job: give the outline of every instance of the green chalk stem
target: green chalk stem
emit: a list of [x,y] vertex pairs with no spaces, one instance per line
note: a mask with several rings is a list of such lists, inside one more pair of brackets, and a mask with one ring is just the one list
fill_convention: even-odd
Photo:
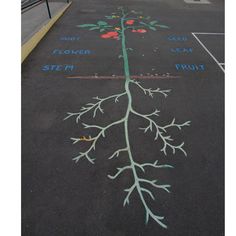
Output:
[[164,228],[168,228],[167,227],[163,222],[160,221],[164,218],[163,217],[155,215],[150,209],[147,204],[144,197],[143,193],[148,191],[149,190],[145,190],[141,187],[134,161],[131,150],[129,136],[129,128],[128,130],[129,117],[131,113],[132,109],[132,97],[129,86],[130,86],[131,81],[130,76],[129,63],[127,50],[126,43],[125,29],[126,30],[124,23],[125,23],[126,19],[125,20],[126,15],[123,8],[122,10],[121,27],[122,52],[123,54],[124,71],[125,77],[125,89],[128,99],[128,104],[124,121],[125,141],[126,139],[127,150],[130,163],[130,167],[132,171],[134,179],[134,188],[136,188],[142,203],[145,209],[146,213],[146,224],[148,223],[149,217],[149,216],[153,218],[156,222]]
[[[72,159],[76,162],[83,158],[87,159],[90,163],[94,164],[95,158],[91,156],[91,152],[95,151],[98,140],[106,135],[106,131],[116,125],[122,125],[124,129],[125,142],[125,146],[115,151],[108,159],[118,158],[123,153],[128,156],[129,164],[123,167],[119,167],[114,175],[106,175],[113,180],[117,178],[124,172],[131,171],[133,176],[134,182],[130,188],[124,190],[127,194],[124,200],[123,205],[129,204],[131,194],[136,191],[144,208],[146,216],[145,220],[146,224],[148,223],[150,218],[157,222],[162,228],[167,228],[167,225],[162,222],[165,217],[154,214],[148,205],[146,198],[148,195],[152,200],[156,200],[153,194],[146,186],[150,186],[170,193],[169,189],[171,186],[167,184],[156,184],[157,180],[152,180],[140,178],[138,174],[140,169],[144,174],[147,168],[174,168],[173,166],[166,164],[157,165],[157,160],[153,163],[139,163],[134,160],[130,144],[129,130],[130,114],[134,115],[141,119],[145,120],[148,124],[148,126],[139,128],[145,133],[148,131],[155,132],[154,140],[160,140],[163,145],[160,151],[167,155],[167,150],[171,150],[174,155],[178,149],[187,157],[187,154],[183,147],[184,145],[184,141],[180,144],[173,144],[173,139],[167,133],[168,129],[175,127],[180,130],[185,126],[190,126],[190,121],[180,124],[176,123],[174,118],[171,123],[164,126],[158,125],[154,118],[159,117],[159,110],[157,109],[148,114],[143,114],[137,111],[133,107],[133,99],[130,86],[135,86],[145,94],[152,98],[157,94],[167,97],[170,90],[162,90],[158,88],[154,89],[150,88],[144,88],[139,81],[131,80],[128,51],[133,51],[134,50],[126,45],[126,29],[144,28],[167,27],[163,25],[156,25],[157,21],[152,21],[148,23],[140,22],[138,26],[136,25],[130,26],[126,24],[126,21],[132,19],[137,20],[140,18],[134,17],[130,17],[128,13],[121,7],[119,7],[120,13],[113,13],[119,16],[119,30],[117,30],[118,35],[119,35],[117,39],[121,41],[122,50],[119,56],[123,61],[123,67],[125,79],[124,86],[125,91],[121,93],[112,95],[104,98],[95,97],[95,102],[91,102],[82,107],[79,112],[74,113],[68,112],[64,120],[75,118],[76,124],[84,115],[92,113],[94,118],[96,117],[98,112],[104,113],[102,106],[105,102],[112,100],[116,103],[118,102],[120,97],[127,97],[127,105],[124,117],[105,126],[82,123],[84,129],[93,129],[98,130],[98,134],[93,137],[90,136],[85,140],[92,143],[86,152],[80,152],[78,156],[77,156]],[[104,30],[114,27],[103,21],[98,21],[97,24],[84,24],[77,27],[86,28],[90,30]],[[74,144],[78,143],[82,138],[71,138]],[[111,16],[105,16],[108,20],[114,18]],[[130,12],[133,13],[138,14],[138,12],[132,11]],[[149,17],[144,18],[149,20]]]

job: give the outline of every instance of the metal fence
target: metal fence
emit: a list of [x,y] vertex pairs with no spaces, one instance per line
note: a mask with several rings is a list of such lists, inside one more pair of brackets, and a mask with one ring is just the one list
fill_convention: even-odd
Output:
[[21,10],[24,10],[33,6],[35,6],[44,1],[40,0],[21,0]]
[[[31,9],[31,8],[36,6],[44,2],[46,3],[46,7],[48,12],[49,18],[51,18],[51,14],[50,5],[48,0],[21,0],[21,11],[25,11]],[[67,0],[63,0],[63,1],[68,3],[71,1]]]

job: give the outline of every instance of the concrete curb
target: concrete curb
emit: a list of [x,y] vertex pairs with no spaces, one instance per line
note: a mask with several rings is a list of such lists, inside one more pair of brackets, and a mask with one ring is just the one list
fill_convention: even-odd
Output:
[[23,62],[33,50],[37,45],[50,29],[54,24],[64,13],[69,7],[72,3],[71,1],[68,5],[67,5],[58,13],[45,25],[36,33],[24,44],[22,45],[21,50],[21,63],[23,63]]

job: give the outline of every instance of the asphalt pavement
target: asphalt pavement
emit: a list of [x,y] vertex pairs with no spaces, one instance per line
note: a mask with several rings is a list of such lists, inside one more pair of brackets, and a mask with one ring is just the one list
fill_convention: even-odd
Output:
[[[220,0],[199,3],[181,0],[115,0],[74,0],[70,7],[22,64],[22,235],[27,236],[150,236],[224,236],[224,49],[224,1]],[[155,124],[145,133],[141,128],[149,126],[149,121],[133,114],[129,116],[128,127],[130,147],[134,160],[140,163],[154,163],[158,159],[158,165],[170,165],[175,168],[160,168],[148,166],[143,174],[142,167],[137,172],[138,176],[152,180],[157,179],[157,184],[165,184],[170,192],[151,186],[143,186],[151,191],[155,199],[146,191],[143,195],[148,206],[154,213],[165,217],[162,221],[168,228],[164,228],[149,215],[149,223],[145,225],[145,207],[136,186],[131,194],[128,205],[122,206],[128,192],[123,190],[131,187],[135,179],[133,173],[127,170],[113,180],[107,175],[114,175],[124,166],[130,163],[126,153],[121,153],[117,158],[107,159],[117,150],[127,144],[126,135],[122,124],[115,125],[100,138],[91,154],[96,159],[93,165],[86,158],[82,158],[76,163],[72,159],[89,148],[93,138],[100,129],[86,129],[82,123],[104,127],[121,118],[126,114],[129,97],[119,97],[119,101],[107,100],[102,105],[103,113],[98,109],[95,118],[93,111],[82,117],[77,124],[73,116],[65,120],[69,113],[75,113],[89,106],[100,98],[122,93],[125,88],[125,82],[123,57],[119,57],[122,47],[121,40],[117,40],[105,33],[76,26],[84,24],[95,24],[108,21],[110,16],[119,18],[115,13],[120,6],[129,11],[151,21],[157,20],[158,24],[168,26],[159,28],[155,31],[149,30],[139,32],[130,30],[126,32],[126,41],[128,50],[130,74],[132,80],[149,89],[171,90],[166,98],[161,94],[150,97],[136,84],[131,86],[133,108],[143,114],[149,114],[157,109],[157,115],[152,116],[161,128],[174,123],[183,124],[190,121],[186,127],[170,127],[171,143],[175,146],[184,142],[184,150],[187,155],[179,149],[173,154],[170,146],[167,150],[167,156],[163,152],[163,140],[160,135],[155,141]],[[76,144],[72,138],[79,138]],[[162,131],[161,135],[170,135]]]

